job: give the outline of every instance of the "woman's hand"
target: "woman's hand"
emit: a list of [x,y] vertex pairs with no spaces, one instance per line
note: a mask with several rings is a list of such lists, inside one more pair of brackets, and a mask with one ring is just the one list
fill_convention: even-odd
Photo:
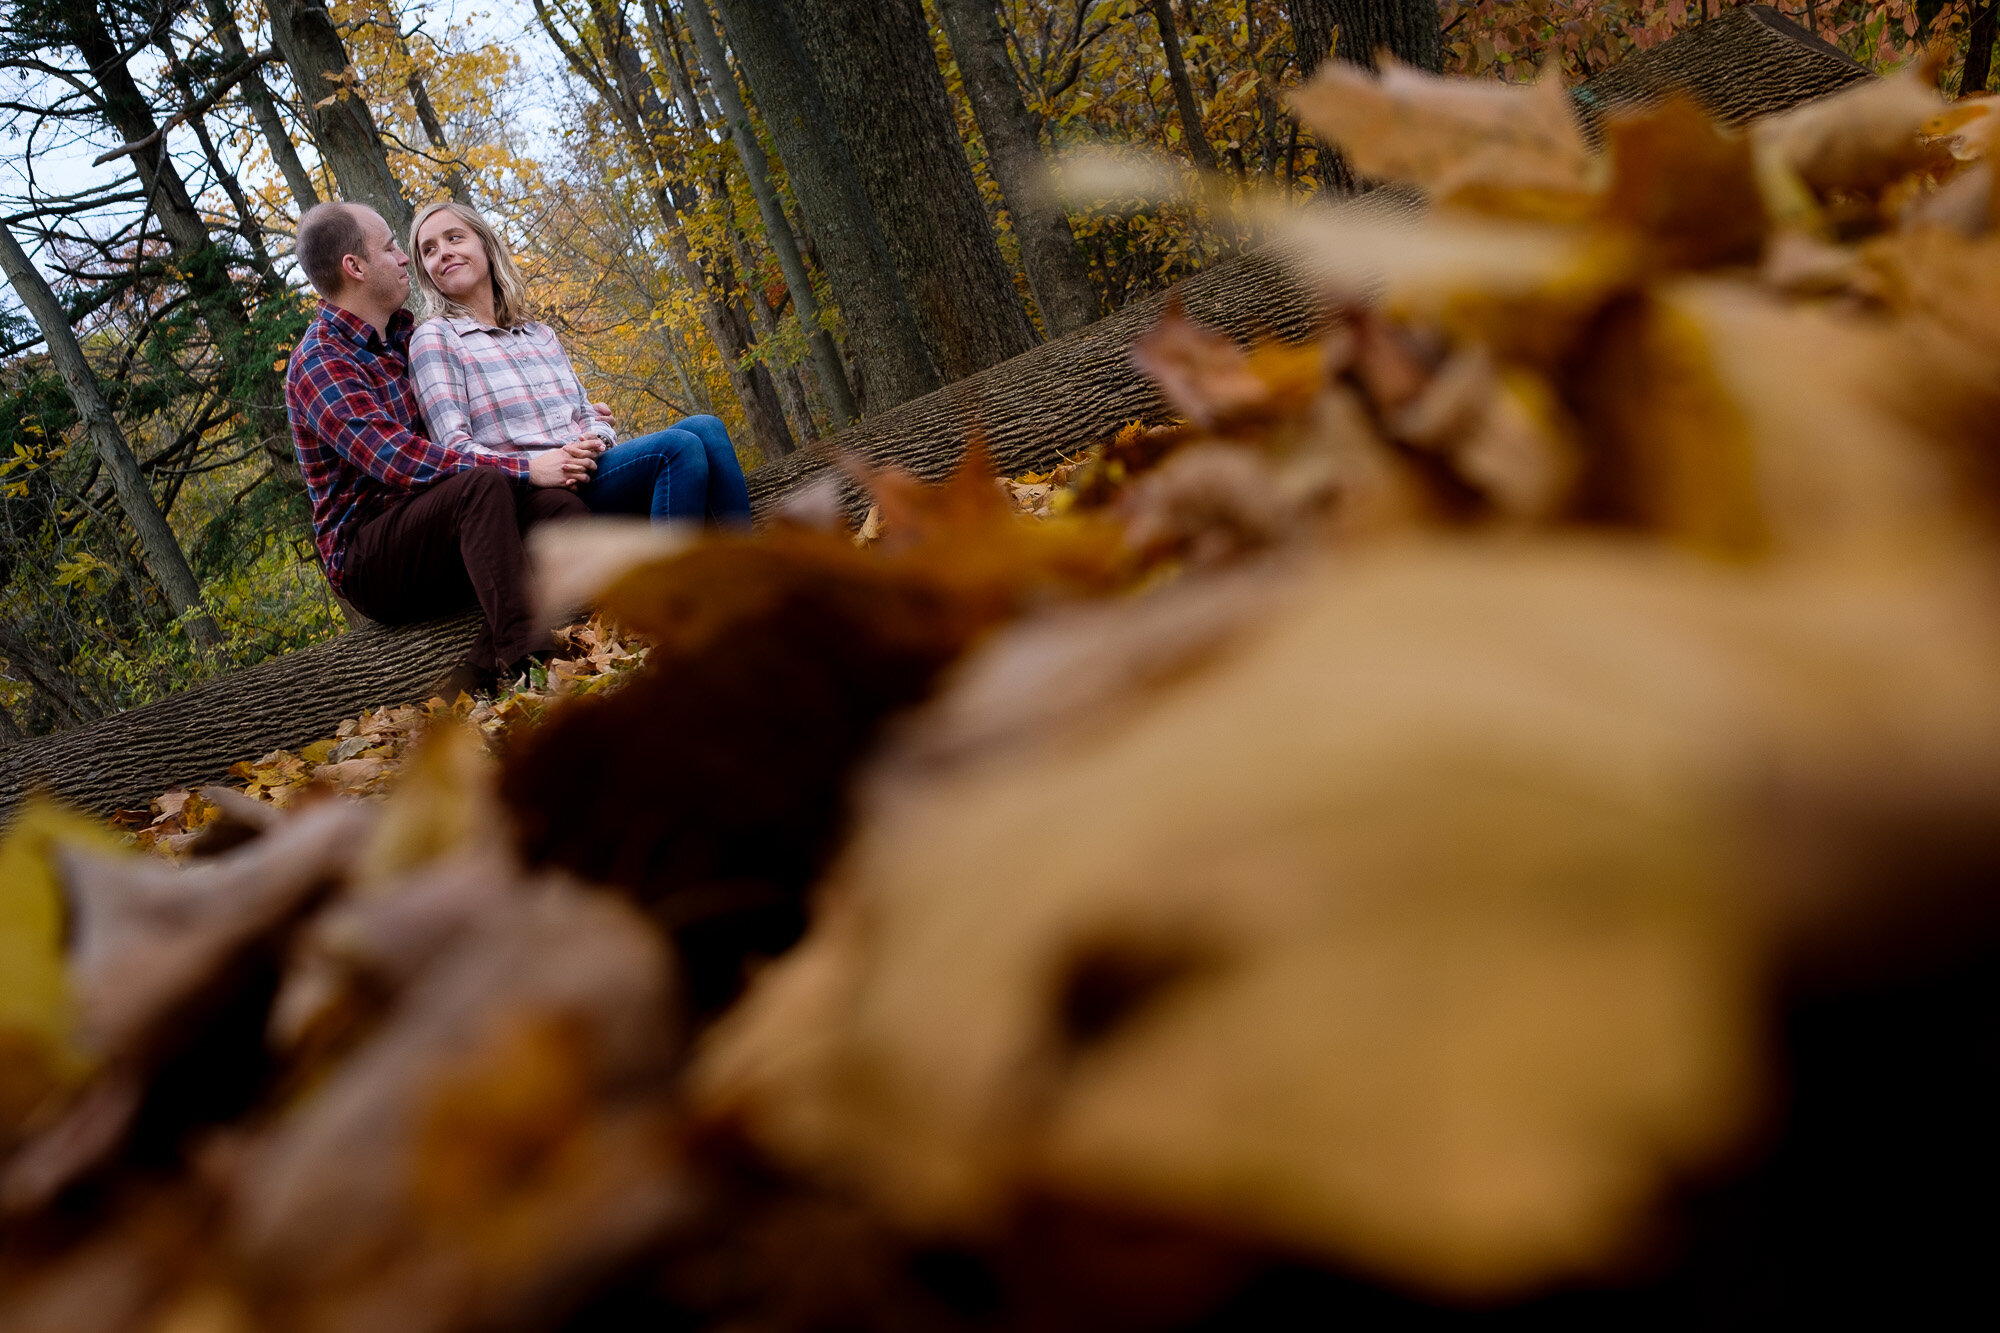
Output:
[[596,468],[594,454],[575,442],[561,447],[539,451],[530,458],[528,480],[537,487],[573,489],[587,479]]
[[589,406],[600,422],[615,430],[616,424],[612,411],[607,402],[592,402]]

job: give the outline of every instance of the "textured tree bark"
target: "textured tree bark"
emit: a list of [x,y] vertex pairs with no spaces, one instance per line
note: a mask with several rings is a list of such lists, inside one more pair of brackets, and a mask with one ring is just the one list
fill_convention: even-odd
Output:
[[367,203],[379,212],[399,239],[406,241],[415,213],[391,170],[381,137],[365,102],[352,87],[349,55],[326,9],[307,0],[267,0],[275,47],[285,56],[300,103],[309,118],[320,153],[332,171],[344,202]]
[[1215,156],[1203,130],[1200,112],[1186,68],[1170,0],[1147,0],[1165,54],[1169,77],[1183,134],[1183,142],[1197,168],[1204,172],[1213,172],[1216,168]]
[[[955,467],[969,438],[981,437],[1004,475],[1046,467],[1105,438],[1129,422],[1167,420],[1165,401],[1129,361],[1132,342],[1157,322],[1170,300],[1179,300],[1188,318],[1244,342],[1269,335],[1293,342],[1312,335],[1325,318],[1322,303],[1285,261],[1268,251],[1256,251],[1196,274],[1170,290],[1130,303],[1110,317],[922,398],[873,417],[788,459],[756,470],[748,478],[754,509],[763,517],[789,492],[849,456],[875,466],[895,466],[927,480],[939,480]],[[846,483],[850,511],[857,507],[857,489]]]
[[848,144],[924,339],[946,383],[977,372],[1034,346],[1035,337],[1000,251],[962,144],[920,0],[792,0],[793,17],[842,139]]
[[729,127],[730,137],[741,161],[770,244],[780,263],[800,326],[805,330],[813,364],[835,426],[846,426],[859,415],[838,349],[824,325],[816,294],[790,224],[770,176],[768,163],[735,80],[713,19],[702,0],[684,0],[681,4],[697,53]]
[[992,0],[936,0],[994,174],[1018,239],[1029,283],[1047,336],[1061,336],[1102,317],[1102,303],[1091,285],[1065,212],[1048,183],[1048,168],[1033,121],[1025,107]]
[[71,42],[91,65],[104,97],[104,116],[128,144],[159,136],[149,147],[131,156],[172,253],[232,382],[230,397],[246,406],[249,422],[275,470],[286,477],[298,475],[285,413],[282,382],[266,360],[249,356],[248,315],[225,262],[175,165],[154,114],[126,65],[126,54],[106,26],[94,0],[64,10],[64,20]]
[[[1310,77],[1331,55],[1368,68],[1376,68],[1376,51],[1385,48],[1402,62],[1435,72],[1442,68],[1442,38],[1434,0],[1287,0],[1287,11],[1302,79]],[[1351,194],[1358,185],[1343,158],[1330,146],[1320,147],[1314,172],[1324,189],[1333,194]]]
[[1370,69],[1377,67],[1377,52],[1386,50],[1401,62],[1435,73],[1442,70],[1442,39],[1436,0],[1314,0],[1330,9],[1340,32],[1335,56]]
[[2000,6],[1992,0],[1986,0],[1973,15],[1968,30],[1968,48],[1958,95],[1962,97],[1986,92],[1990,81],[1991,62],[1996,36],[1996,14],[2000,14]]
[[200,612],[199,586],[124,437],[58,301],[8,227],[0,226],[0,268],[37,323],[100,460],[110,477],[122,511],[140,539],[149,573],[178,616],[189,616],[186,624],[191,640],[206,650],[222,640],[214,621]]
[[857,401],[863,410],[875,412],[930,392],[944,381],[927,348],[850,150],[835,127],[832,113],[786,8],[779,0],[715,0],[730,46],[741,61],[831,283],[846,328],[848,347],[858,371]]
[[42,790],[96,813],[139,807],[170,787],[219,780],[234,763],[331,735],[342,720],[369,708],[419,699],[450,663],[460,660],[478,632],[481,615],[475,610],[455,617],[392,629],[372,627],[216,679],[166,699],[0,751],[0,819],[4,819],[31,791]]
[[1615,109],[1651,105],[1670,93],[1685,94],[1724,124],[1732,128],[1872,77],[1867,68],[1766,5],[1742,5],[1685,31],[1649,50],[1635,53],[1571,91],[1588,133],[1595,135],[1605,114]]
[[[268,89],[260,75],[252,73],[241,84],[243,98],[252,111],[253,118],[301,213],[320,202],[317,191],[297,152]],[[233,63],[249,58],[229,0],[207,0],[207,12],[225,56]]]

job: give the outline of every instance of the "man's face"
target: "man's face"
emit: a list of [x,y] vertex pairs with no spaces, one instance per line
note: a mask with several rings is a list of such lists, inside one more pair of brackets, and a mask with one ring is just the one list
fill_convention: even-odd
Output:
[[358,278],[351,266],[348,271],[349,282],[365,293],[370,303],[382,308],[393,309],[403,304],[410,292],[409,259],[397,243],[388,225],[374,210],[357,205],[355,210],[361,222],[365,238],[363,254],[349,257],[350,264],[358,263],[361,270]]

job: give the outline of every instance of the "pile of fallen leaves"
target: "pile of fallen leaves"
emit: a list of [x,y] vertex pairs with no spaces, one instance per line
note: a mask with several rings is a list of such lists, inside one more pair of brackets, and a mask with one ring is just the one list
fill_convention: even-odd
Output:
[[[1264,1327],[1303,1296],[1327,1319],[1413,1318],[1427,1301],[1612,1321],[1729,1315],[1978,1293],[1983,1249],[1928,1189],[1989,1157],[1991,1097],[1934,1050],[1991,1070],[2000,842],[2000,198],[1987,152],[2000,103],[1943,103],[1920,68],[1733,134],[1671,100],[1584,141],[1558,89],[1451,83],[1392,66],[1379,77],[1333,65],[1295,104],[1364,176],[1416,186],[1430,203],[1272,217],[1339,314],[1310,344],[1241,347],[1171,315],[1134,350],[1183,423],[1132,429],[1051,473],[995,484],[976,451],[942,488],[854,466],[875,504],[858,535],[824,494],[802,496],[765,530],[668,548],[554,532],[538,558],[649,650],[623,687],[555,703],[531,726],[434,727],[386,799],[220,797],[167,865],[46,806],[28,811],[0,847],[0,1325],[16,1330]],[[410,719],[381,719],[247,779],[268,794],[328,765],[369,764]]]
[[397,780],[414,740],[439,723],[452,719],[473,726],[495,749],[514,728],[534,721],[556,700],[613,688],[644,660],[644,644],[626,644],[614,628],[595,616],[555,631],[557,655],[488,694],[368,710],[341,723],[335,735],[306,745],[296,752],[284,748],[231,767],[232,783],[196,790],[174,788],[153,799],[148,809],[123,814],[113,822],[131,831],[136,846],[176,856],[184,854],[223,813],[232,792],[283,810],[297,801],[334,793],[357,797],[382,795]]

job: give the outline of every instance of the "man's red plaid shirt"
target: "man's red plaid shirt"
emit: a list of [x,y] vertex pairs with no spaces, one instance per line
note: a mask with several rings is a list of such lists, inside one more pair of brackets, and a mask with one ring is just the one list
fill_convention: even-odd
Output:
[[353,530],[431,484],[474,466],[495,467],[522,481],[528,476],[529,456],[454,450],[428,440],[407,371],[408,343],[414,320],[401,309],[391,319],[385,335],[345,310],[323,303],[290,357],[286,379],[287,408],[296,449],[311,502],[318,554],[331,584],[340,591],[346,543]]

